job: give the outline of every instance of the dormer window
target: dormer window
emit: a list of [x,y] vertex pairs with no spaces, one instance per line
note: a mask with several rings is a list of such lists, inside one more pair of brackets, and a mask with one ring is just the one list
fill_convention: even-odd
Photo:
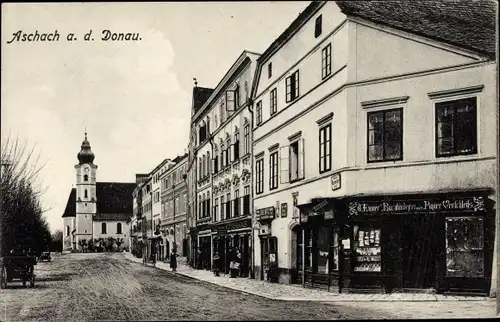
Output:
[[271,61],[268,65],[268,78],[271,78],[272,76],[272,63]]
[[315,25],[315,38],[319,37],[322,33],[322,15],[320,15],[316,18]]

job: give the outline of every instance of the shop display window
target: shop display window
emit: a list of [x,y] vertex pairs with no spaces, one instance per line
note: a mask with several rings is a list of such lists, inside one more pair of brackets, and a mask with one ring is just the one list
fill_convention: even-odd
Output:
[[484,277],[484,240],[483,219],[475,217],[448,217],[446,220],[446,277]]
[[360,226],[354,226],[353,237],[354,235],[353,245],[355,258],[354,265],[354,271],[359,272],[381,272],[381,255],[380,236],[381,232],[380,228],[375,227],[368,225],[364,225]]
[[317,229],[317,245],[316,249],[317,257],[317,273],[324,274],[329,274],[329,265],[328,261],[329,249],[329,234],[331,230],[330,227],[324,226]]
[[330,267],[331,271],[338,271],[339,269],[339,255],[338,234],[338,228],[335,228],[334,232],[333,233],[333,237],[330,249],[330,260],[331,258]]

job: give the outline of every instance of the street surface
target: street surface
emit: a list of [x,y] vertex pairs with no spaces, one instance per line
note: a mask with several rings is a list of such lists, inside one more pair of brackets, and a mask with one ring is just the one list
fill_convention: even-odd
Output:
[[[89,253],[79,254],[53,255],[53,261],[49,263],[38,263],[36,267],[37,280],[35,289],[21,287],[21,283],[13,284],[0,292],[0,302],[3,306],[0,316],[0,321],[79,321],[102,320],[268,320],[337,319],[382,319],[419,317],[419,312],[429,310],[429,317],[457,317],[457,302],[447,303],[407,303],[362,303],[358,302],[346,303],[297,302],[289,301],[276,301],[233,290],[166,271],[149,267],[126,260],[121,253]],[[485,310],[493,309],[494,300],[477,302],[460,303],[468,316],[479,317],[483,315]]]

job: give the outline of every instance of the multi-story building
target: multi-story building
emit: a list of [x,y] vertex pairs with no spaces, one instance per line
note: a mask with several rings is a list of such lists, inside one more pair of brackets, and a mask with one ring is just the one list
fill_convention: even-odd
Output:
[[193,120],[195,116],[214,91],[210,88],[198,87],[196,81],[193,89],[193,93],[191,113],[190,132],[190,138],[188,146],[187,173],[187,218],[186,222],[189,230],[188,243],[189,247],[188,256],[188,261],[191,266],[200,267],[201,260],[197,254],[198,248],[197,209],[198,211],[196,190],[197,182],[197,140],[197,129],[196,124]]
[[152,179],[149,173],[147,178],[140,187],[141,191],[142,199],[142,215],[141,219],[142,237],[142,245],[144,246],[145,254],[143,251],[143,256],[151,257],[150,256],[152,253],[156,240],[156,236],[154,234],[153,223],[152,200]]
[[348,289],[383,290],[435,288],[439,292],[489,292],[492,278],[494,230],[495,150],[496,117],[495,106],[495,5],[486,1],[470,4],[442,1],[418,2],[316,1],[311,3],[259,58],[253,93],[254,101],[255,209],[261,228],[255,240],[257,275],[262,278],[276,266],[280,282],[300,282],[343,290]]
[[162,202],[161,219],[162,245],[163,245],[161,253],[164,254],[164,258],[168,258],[175,248],[177,256],[187,257],[187,252],[188,248],[187,243],[187,237],[188,233],[186,224],[187,192],[186,186],[187,154],[174,158],[160,178],[161,182],[161,204]]
[[250,94],[255,68],[255,64],[258,54],[244,51],[237,59],[199,111],[194,115],[193,120],[196,129],[197,179],[196,189],[198,212],[197,222],[198,232],[198,244],[206,268],[211,267],[214,252],[218,252],[221,258],[221,269],[229,270],[229,260],[232,251],[241,250],[241,271],[244,276],[248,276],[251,268],[252,227],[250,206],[251,190],[250,178],[251,162],[250,156],[251,148],[251,115],[249,110]]
[[143,212],[142,205],[142,190],[141,185],[146,181],[150,174],[136,174],[136,183],[137,185],[132,195],[133,201],[133,215],[131,219],[131,230],[130,234],[131,238],[130,243],[130,250],[128,250],[138,257],[142,257],[142,216]]
[[151,204],[152,218],[153,236],[156,237],[156,255],[158,261],[164,258],[162,241],[160,230],[161,219],[162,205],[161,196],[163,192],[161,189],[163,187],[161,183],[161,176],[173,162],[169,159],[164,159],[161,163],[156,166],[150,173],[151,179],[151,187],[152,197]]

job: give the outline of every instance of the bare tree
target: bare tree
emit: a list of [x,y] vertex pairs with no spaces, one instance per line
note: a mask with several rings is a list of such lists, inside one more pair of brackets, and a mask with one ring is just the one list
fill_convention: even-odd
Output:
[[31,251],[38,254],[50,247],[51,236],[48,226],[43,214],[48,209],[43,209],[40,198],[44,191],[41,187],[38,176],[44,166],[38,166],[40,156],[34,157],[34,147],[28,150],[27,143],[21,143],[18,139],[12,140],[10,136],[2,142],[1,153],[0,194],[1,207],[0,218],[0,253],[3,257],[11,250],[18,252],[26,252]]

